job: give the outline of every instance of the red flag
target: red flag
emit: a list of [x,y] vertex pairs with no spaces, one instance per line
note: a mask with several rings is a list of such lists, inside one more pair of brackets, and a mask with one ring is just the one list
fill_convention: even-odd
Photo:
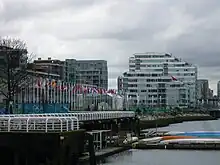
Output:
[[178,81],[176,80],[178,79],[173,76],[171,76],[171,77],[173,81]]
[[38,79],[37,82],[37,86],[40,87],[41,87],[42,83],[40,79]]

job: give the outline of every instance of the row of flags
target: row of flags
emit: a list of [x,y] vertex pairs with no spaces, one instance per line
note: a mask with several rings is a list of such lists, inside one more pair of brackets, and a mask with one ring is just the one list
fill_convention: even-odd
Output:
[[56,89],[60,91],[72,91],[74,93],[81,93],[85,94],[89,93],[104,94],[116,94],[116,90],[114,89],[109,89],[109,90],[102,88],[100,88],[92,86],[88,86],[80,84],[73,85],[75,84],[59,81],[47,79],[43,79],[39,78],[36,82],[35,87],[42,89],[43,88]]
[[[114,89],[109,89],[109,90],[92,86],[88,86],[79,84],[73,85],[75,84],[59,81],[58,81],[51,79],[46,79],[38,78],[36,81],[35,87],[38,88],[48,88],[57,89],[61,91],[67,91],[72,90],[73,93],[90,93],[105,94],[109,93],[112,94],[116,94],[116,90]],[[171,75],[172,82],[173,81],[177,81],[179,80],[175,77]]]

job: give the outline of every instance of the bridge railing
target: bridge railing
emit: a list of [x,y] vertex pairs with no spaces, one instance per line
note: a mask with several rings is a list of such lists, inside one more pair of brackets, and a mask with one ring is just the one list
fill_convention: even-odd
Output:
[[55,117],[49,116],[45,117],[41,116],[42,117],[28,116],[14,116],[16,115],[11,116],[7,115],[9,116],[1,116],[0,119],[0,132],[63,132],[67,131],[78,130],[79,128],[79,121],[77,117]]
[[101,120],[109,119],[126,118],[135,117],[135,112],[129,111],[99,111],[97,112],[86,112],[68,113],[53,113],[35,114],[14,114],[0,115],[0,118],[5,117],[37,117],[35,118],[42,117],[75,117],[80,121],[84,121]]

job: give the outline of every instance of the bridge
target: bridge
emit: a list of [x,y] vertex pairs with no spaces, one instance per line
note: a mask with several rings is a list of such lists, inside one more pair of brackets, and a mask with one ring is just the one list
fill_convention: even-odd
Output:
[[88,148],[89,153],[94,153],[94,148],[99,149],[104,148],[103,141],[107,141],[108,137],[112,138],[113,134],[118,134],[124,131],[128,131],[133,132],[137,119],[134,112],[130,111],[92,111],[87,112],[61,113],[24,114],[4,114],[0,115],[0,153],[2,157],[1,163],[10,165],[15,164],[19,165],[24,164],[46,164],[49,160],[49,165],[53,162],[59,162],[64,165],[75,164],[81,154],[88,151],[84,148]]
[[80,123],[84,123],[86,122],[90,124],[92,123],[90,122],[101,122],[107,120],[113,120],[135,118],[135,113],[131,111],[99,111],[97,112],[87,112],[65,113],[55,113],[33,114],[8,114],[0,115],[0,132],[64,132],[74,130],[79,130],[80,128]]

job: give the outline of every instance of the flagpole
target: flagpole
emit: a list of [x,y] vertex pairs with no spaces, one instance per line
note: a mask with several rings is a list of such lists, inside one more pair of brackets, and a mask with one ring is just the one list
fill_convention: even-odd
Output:
[[[54,103],[59,103],[59,95],[58,90],[59,84],[59,80],[57,80],[56,85],[55,91],[56,93],[56,102]],[[56,107],[56,104],[55,105]]]
[[82,98],[81,103],[81,110],[84,110],[84,106],[85,100],[84,101],[85,93],[85,86],[83,85],[82,89],[82,93],[81,100]]
[[53,80],[52,84],[53,98],[53,103],[55,107],[56,95],[56,89],[55,91],[56,87],[56,83],[54,79]]
[[28,99],[27,92],[27,87],[23,87],[25,88],[24,91],[24,99],[25,97],[24,101],[26,105],[27,103],[27,97]]
[[43,86],[41,95],[42,99],[42,104],[43,110],[45,113],[45,106],[47,98],[46,91],[47,93],[46,88],[46,79],[41,80],[43,81]]
[[58,91],[59,95],[59,104],[63,103],[62,102],[62,92],[61,94],[62,87],[62,83],[60,79],[59,81],[59,87]]
[[70,112],[71,109],[71,100],[70,96],[71,84],[72,83],[68,82],[68,87],[67,91],[68,97],[68,106]]
[[101,88],[101,89],[100,93],[101,91],[100,95],[100,99],[101,111],[103,111],[103,107],[102,103],[103,101],[102,100],[103,96],[102,98],[103,92],[103,88]]
[[69,87],[67,82],[65,82],[65,103],[68,103],[68,87]]
[[28,92],[27,90],[28,98],[28,102],[29,104],[31,99],[30,96],[31,96],[30,93],[30,83],[28,83],[28,90],[27,88]]
[[80,109],[80,94],[82,86],[80,83],[80,90],[77,91],[77,105],[78,103],[77,108],[79,111]]
[[48,106],[49,100],[49,89],[48,85],[49,79],[47,77],[46,82],[46,102]]
[[73,89],[73,100],[74,104],[73,108],[74,112],[76,108],[76,95],[75,97],[76,93],[76,84],[74,84]]
[[33,79],[34,79],[32,75],[31,79],[32,83],[31,81],[31,98],[32,106],[34,103],[35,91],[34,88],[35,90],[34,81]]
[[62,107],[64,104],[64,96],[65,98],[64,91],[64,81],[62,81],[62,86],[61,90],[62,96]]
[[43,78],[40,78],[39,82],[40,86],[38,89],[38,102],[40,108],[42,106],[41,102],[43,101],[42,95],[43,91]]
[[81,85],[80,83],[79,87],[77,84],[76,98],[76,108],[78,112],[79,110],[79,101],[80,103],[79,96],[79,88]]
[[153,101],[153,96],[151,97],[152,101],[152,105],[151,103],[152,107],[152,111],[153,109],[153,103],[154,99]]
[[73,106],[72,108],[73,98],[72,100],[73,96],[73,85],[71,81],[70,86],[70,109],[72,112]]
[[35,97],[37,105],[39,101],[39,97],[38,99],[39,95],[39,90],[37,89],[41,88],[39,86],[39,82],[38,81],[40,80],[35,81],[37,82],[36,87],[36,99]]

